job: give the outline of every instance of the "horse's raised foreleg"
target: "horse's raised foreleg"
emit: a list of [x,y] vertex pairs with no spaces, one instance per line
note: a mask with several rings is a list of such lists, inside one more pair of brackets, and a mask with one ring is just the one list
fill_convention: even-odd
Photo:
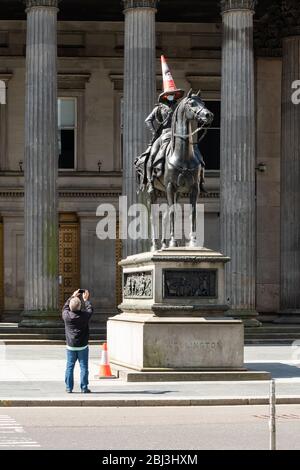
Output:
[[197,202],[199,193],[199,189],[198,186],[194,185],[191,191],[190,195],[191,213],[190,217],[191,229],[189,242],[189,246],[192,247],[196,247],[197,245],[196,231],[197,217]]
[[177,243],[175,239],[175,212],[176,196],[176,192],[173,184],[169,182],[166,189],[168,206],[169,206],[170,226],[170,238],[169,247],[176,247]]

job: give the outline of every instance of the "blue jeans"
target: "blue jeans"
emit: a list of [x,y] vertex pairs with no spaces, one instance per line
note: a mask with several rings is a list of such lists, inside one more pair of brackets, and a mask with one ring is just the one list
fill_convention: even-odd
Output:
[[75,365],[78,359],[80,366],[80,386],[82,391],[88,388],[88,367],[89,349],[88,347],[83,350],[77,351],[67,350],[67,363],[65,377],[66,390],[73,390],[74,382],[74,378],[73,374]]

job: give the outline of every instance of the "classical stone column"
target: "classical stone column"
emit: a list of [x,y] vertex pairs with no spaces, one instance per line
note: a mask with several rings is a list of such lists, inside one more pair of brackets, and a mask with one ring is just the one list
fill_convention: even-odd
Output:
[[283,11],[285,24],[289,26],[284,29],[282,72],[282,125],[281,168],[281,247],[280,302],[280,310],[282,314],[280,321],[285,322],[300,322],[300,105],[292,101],[292,94],[296,91],[293,87],[294,82],[300,80],[300,10],[299,1],[283,1]]
[[25,228],[25,281],[24,285],[25,299],[25,306],[21,326],[55,326],[60,323],[58,309],[58,225],[57,202],[57,174],[58,160],[57,137],[57,24],[58,0],[26,0],[27,14],[26,78],[25,151],[25,202],[24,206]]
[[253,17],[256,0],[222,0],[221,5],[223,24],[222,57],[222,90],[221,94],[222,104],[221,127],[221,251],[232,259],[226,266],[226,295],[231,307],[230,314],[235,317],[240,318],[248,325],[260,325],[256,319],[257,313],[255,309],[256,266],[255,191],[255,123],[254,78],[253,30]]
[[[156,83],[155,50],[155,18],[156,8],[159,0],[123,0],[125,19],[125,47],[124,70],[124,114],[123,147],[123,195],[127,196],[128,207],[137,202],[145,201],[136,195],[136,176],[133,162],[135,158],[145,150],[150,140],[150,136],[144,124],[145,119],[152,109],[155,103]],[[147,242],[128,239],[123,241],[123,257],[150,249]]]
[[12,73],[2,73],[0,76],[0,167],[1,171],[5,171],[8,167],[7,163],[7,127],[8,113],[7,109],[8,105],[7,100],[7,90],[9,81],[12,77]]

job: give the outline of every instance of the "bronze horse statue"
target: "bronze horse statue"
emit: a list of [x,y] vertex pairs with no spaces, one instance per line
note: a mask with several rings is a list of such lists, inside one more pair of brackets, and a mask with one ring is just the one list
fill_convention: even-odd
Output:
[[[195,95],[191,89],[188,94],[178,105],[172,117],[171,134],[171,140],[166,149],[164,171],[162,175],[154,180],[154,186],[155,190],[148,195],[148,201],[151,205],[156,204],[158,196],[158,192],[162,192],[166,194],[170,219],[170,236],[169,247],[173,247],[178,246],[175,237],[175,206],[178,201],[179,195],[188,194],[192,208],[191,219],[191,229],[190,233],[189,246],[196,246],[196,205],[200,192],[201,162],[203,161],[198,146],[199,140],[193,142],[193,136],[198,134],[203,129],[205,134],[207,129],[212,123],[214,116],[205,106],[199,92]],[[150,211],[151,225],[152,251],[158,249],[158,242],[156,234],[156,228],[152,210]],[[162,240],[162,247],[167,247],[167,242],[164,229]],[[198,126],[196,130],[192,132],[192,123],[195,122]],[[140,181],[141,177],[137,169],[137,176]],[[165,223],[168,213],[164,215],[164,223]]]

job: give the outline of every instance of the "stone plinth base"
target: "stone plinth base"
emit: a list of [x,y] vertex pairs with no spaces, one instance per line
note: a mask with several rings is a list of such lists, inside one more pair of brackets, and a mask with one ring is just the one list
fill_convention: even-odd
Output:
[[111,364],[121,366],[138,371],[158,372],[219,370],[228,371],[244,370],[243,355],[244,342],[243,325],[240,320],[209,318],[181,317],[158,317],[153,314],[130,314],[124,313],[109,319],[107,326],[107,336],[109,351],[109,360]]
[[181,381],[185,382],[194,381],[201,381],[205,382],[212,381],[246,381],[269,380],[271,379],[271,375],[269,372],[259,371],[237,370],[239,371],[207,371],[163,372],[141,372],[118,366],[112,366],[113,373],[120,379],[124,381],[131,382],[177,382]]
[[123,300],[119,307],[123,313],[108,320],[107,327],[107,335],[109,362],[118,375],[128,381],[213,380],[265,380],[270,378],[269,373],[249,372],[244,368],[244,326],[242,321],[224,316],[229,307],[226,302],[224,284],[224,265],[230,260],[226,255],[204,248],[177,247],[133,255],[120,262],[123,272]]

